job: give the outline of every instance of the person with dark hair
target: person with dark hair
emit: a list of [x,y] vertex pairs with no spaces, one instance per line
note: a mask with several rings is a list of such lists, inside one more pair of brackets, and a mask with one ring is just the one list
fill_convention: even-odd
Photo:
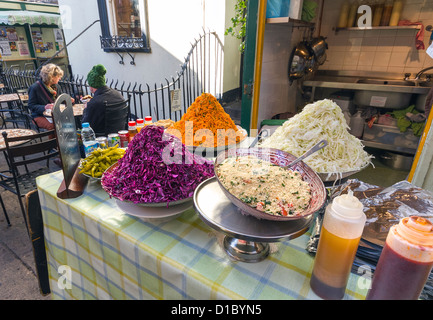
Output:
[[118,91],[107,86],[105,76],[107,70],[101,63],[93,67],[87,76],[87,81],[90,87],[90,90],[94,97],[88,101],[86,106],[83,111],[82,123],[87,122],[89,123],[91,128],[96,132],[105,132],[105,103],[112,104],[124,101],[123,96]]

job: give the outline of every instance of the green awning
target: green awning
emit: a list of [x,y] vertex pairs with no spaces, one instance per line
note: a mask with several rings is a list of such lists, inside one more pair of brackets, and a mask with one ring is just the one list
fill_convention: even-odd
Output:
[[61,22],[61,16],[58,14],[30,11],[21,11],[15,10],[17,11],[0,11],[0,24],[11,25],[19,24],[21,25],[25,24],[36,25],[42,25],[44,24],[49,25],[53,25],[61,27],[62,23]]

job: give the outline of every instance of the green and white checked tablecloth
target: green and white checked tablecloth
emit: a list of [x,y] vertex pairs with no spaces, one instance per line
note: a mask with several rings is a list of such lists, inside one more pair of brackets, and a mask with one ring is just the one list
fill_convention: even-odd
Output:
[[[37,181],[42,210],[52,299],[261,299],[319,299],[309,287],[309,280],[312,270],[314,257],[308,254],[305,248],[309,238],[307,234],[295,239],[276,244],[277,250],[263,261],[256,263],[235,262],[230,260],[219,244],[213,230],[203,223],[192,207],[176,218],[169,221],[154,223],[123,213],[97,182],[89,182],[84,194],[78,198],[64,200],[57,197],[56,193],[63,178],[62,170],[48,175],[40,176]],[[367,292],[362,285],[362,277],[351,273],[346,291],[345,299],[364,299]]]

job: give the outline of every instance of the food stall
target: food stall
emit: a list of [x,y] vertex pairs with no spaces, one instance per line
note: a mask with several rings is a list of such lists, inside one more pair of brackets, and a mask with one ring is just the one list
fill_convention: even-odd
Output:
[[[348,179],[350,175],[370,165],[370,159],[359,140],[347,131],[345,119],[338,105],[327,100],[317,102],[286,122],[265,139],[248,137],[242,128],[237,127],[212,95],[204,93],[198,97],[179,121],[156,121],[136,131],[119,159],[103,170],[102,177],[86,173],[89,179],[81,195],[62,199],[57,194],[64,177],[61,171],[39,177],[37,181],[42,212],[51,291],[54,299],[283,299],[320,299],[310,285],[325,209],[339,197],[348,194],[357,197],[368,219],[363,236],[357,239],[353,260],[349,260],[342,289],[343,299],[366,299],[373,271],[388,231],[407,211],[407,206],[412,206],[410,213],[429,218],[430,206],[430,195],[410,186],[395,188],[391,191]],[[413,203],[406,202],[404,207],[394,193],[395,189],[405,191],[406,199],[412,198]],[[327,140],[327,144],[323,145],[312,154],[308,152],[317,143],[316,138]],[[320,121],[310,122],[312,109]],[[432,295],[427,285],[422,297]],[[301,161],[295,161],[307,151],[308,156]],[[355,155],[355,161],[349,161],[343,157]],[[394,205],[382,212],[386,203]],[[294,145],[298,150],[286,151]],[[336,152],[341,159],[332,159]]]
[[[304,250],[309,239],[308,235],[277,243],[269,257],[258,263],[237,262],[230,259],[220,244],[221,236],[206,225],[192,207],[181,213],[167,210],[167,217],[155,220],[125,214],[97,183],[91,183],[80,198],[64,200],[57,198],[56,193],[63,175],[59,172],[38,178],[39,193],[43,212],[52,299],[59,299],[206,299],[318,299],[308,285],[314,258]],[[364,299],[367,289],[358,285],[363,275],[351,274],[345,299]],[[65,274],[61,266],[68,266],[71,272]]]
[[[5,10],[0,10],[0,41],[1,55],[0,60],[4,69],[14,67],[18,70],[35,70],[57,52],[65,46],[61,20],[60,15],[55,13],[31,11]],[[56,57],[53,62],[61,66],[67,73],[69,64],[66,51],[64,50]]]

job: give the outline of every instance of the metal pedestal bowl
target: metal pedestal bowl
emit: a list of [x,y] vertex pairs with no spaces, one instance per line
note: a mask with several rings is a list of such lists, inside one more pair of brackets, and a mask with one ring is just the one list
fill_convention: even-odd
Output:
[[252,263],[264,260],[270,254],[269,243],[284,241],[296,238],[307,232],[313,219],[312,216],[284,222],[267,220],[260,220],[252,216],[242,214],[239,209],[227,198],[218,183],[215,176],[201,183],[196,189],[193,197],[195,210],[204,223],[225,236],[222,244],[226,254],[232,259],[238,261]]

